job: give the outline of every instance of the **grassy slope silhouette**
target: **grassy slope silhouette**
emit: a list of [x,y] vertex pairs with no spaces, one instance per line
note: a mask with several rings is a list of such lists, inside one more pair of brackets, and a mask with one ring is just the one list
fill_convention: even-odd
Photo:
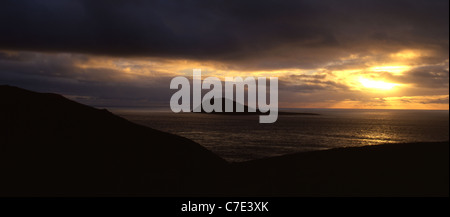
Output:
[[2,176],[0,180],[0,196],[448,196],[449,166],[449,142],[433,143],[395,144],[356,148],[344,148],[325,151],[302,153],[241,163],[229,164],[198,144],[187,139],[138,125],[116,116],[105,110],[100,110],[71,101],[59,95],[37,93],[10,86],[0,86],[0,172]]
[[1,125],[0,148],[0,166],[2,175],[0,190],[1,195],[105,195],[112,194],[151,195],[192,194],[199,192],[189,188],[208,183],[198,183],[202,180],[207,181],[211,178],[208,171],[222,167],[226,162],[198,144],[184,138],[155,130],[132,123],[105,110],[100,110],[71,101],[59,95],[51,94],[37,93],[9,86],[0,86],[0,121]]

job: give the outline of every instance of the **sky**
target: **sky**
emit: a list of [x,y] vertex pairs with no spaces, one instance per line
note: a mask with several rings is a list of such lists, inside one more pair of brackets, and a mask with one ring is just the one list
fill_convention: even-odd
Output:
[[88,0],[6,0],[0,2],[0,84],[12,85],[36,91],[59,93],[77,101],[98,107],[135,107],[168,106],[170,98],[175,91],[169,89],[170,81],[175,76],[191,77],[193,68],[200,68],[204,77],[213,76],[221,78],[238,76],[279,77],[279,106],[287,108],[347,108],[370,109],[424,109],[449,110],[449,0],[297,0],[293,1],[251,0],[189,0],[183,1],[165,0],[155,1],[127,0],[96,1]]

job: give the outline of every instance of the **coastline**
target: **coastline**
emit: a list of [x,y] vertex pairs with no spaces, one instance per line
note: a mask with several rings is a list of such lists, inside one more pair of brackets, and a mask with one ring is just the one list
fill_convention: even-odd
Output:
[[4,175],[0,182],[0,196],[6,197],[111,196],[291,196],[299,197],[308,196],[449,196],[449,142],[409,143],[333,149],[321,151],[305,152],[239,163],[229,163],[197,143],[185,138],[133,123],[102,109],[97,109],[71,101],[57,94],[37,93],[9,86],[0,86],[0,112],[0,139],[0,172]]

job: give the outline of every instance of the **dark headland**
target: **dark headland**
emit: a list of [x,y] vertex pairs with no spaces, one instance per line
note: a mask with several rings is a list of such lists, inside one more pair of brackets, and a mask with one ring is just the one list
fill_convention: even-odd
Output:
[[100,110],[71,101],[59,95],[33,92],[10,86],[0,86],[0,196],[449,196],[449,142],[402,144],[394,144],[355,148],[347,148],[301,153],[240,163],[230,164],[193,141],[182,137],[162,132],[132,123],[105,110]]

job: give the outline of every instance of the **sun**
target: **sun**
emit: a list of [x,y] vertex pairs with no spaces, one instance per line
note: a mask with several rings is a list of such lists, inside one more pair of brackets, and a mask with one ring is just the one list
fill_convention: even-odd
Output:
[[400,85],[398,84],[385,82],[383,81],[378,81],[365,78],[362,78],[362,76],[359,80],[360,84],[366,88],[370,88],[384,90],[390,90],[396,86]]

